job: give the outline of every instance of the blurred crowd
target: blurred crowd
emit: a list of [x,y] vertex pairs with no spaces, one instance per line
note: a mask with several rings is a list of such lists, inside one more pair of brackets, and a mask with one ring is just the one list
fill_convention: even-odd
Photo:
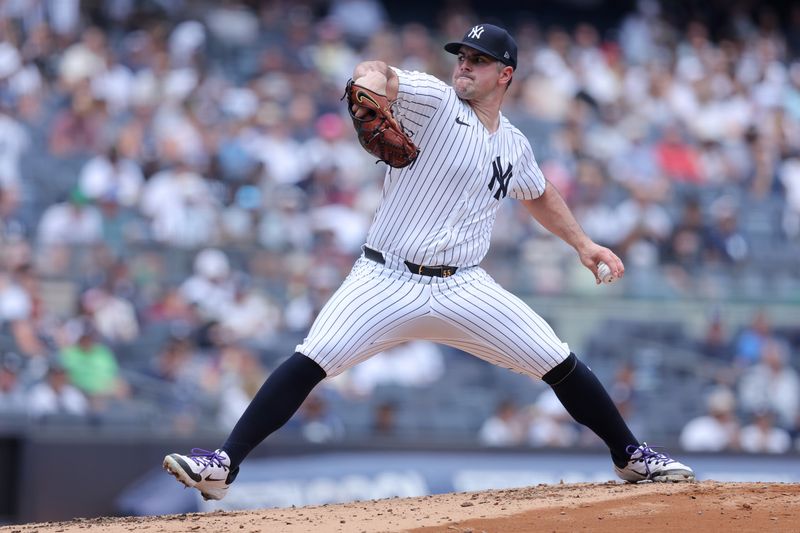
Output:
[[[101,418],[109,412],[152,420],[167,416],[176,429],[190,431],[211,414],[220,427],[230,427],[274,364],[289,354],[355,259],[380,196],[384,169],[359,147],[340,99],[356,62],[376,58],[448,80],[453,58],[440,47],[479,19],[468,7],[445,4],[422,21],[396,25],[378,0],[185,2],[180,0],[10,0],[0,3],[0,352],[0,410],[43,420],[54,417]],[[577,20],[541,27],[533,16],[504,21],[518,41],[520,61],[503,110],[530,140],[545,175],[558,187],[591,237],[621,254],[628,268],[625,282],[608,288],[630,298],[752,298],[797,301],[800,290],[800,6],[782,12],[742,0],[710,20],[689,14],[681,20],[656,0],[644,0],[610,28]],[[739,374],[720,379],[709,397],[709,415],[685,430],[687,448],[721,411],[753,418],[753,427],[797,432],[796,342],[720,349]],[[501,212],[486,269],[518,294],[585,295],[593,280],[565,246],[531,222],[525,210],[510,202]],[[379,357],[373,365],[349,374],[315,395],[293,423],[313,441],[341,437],[348,422],[330,403],[370,395],[386,380],[399,387],[428,386],[458,362],[427,347]],[[546,395],[529,409],[503,401],[480,434],[486,443],[569,444],[582,436],[561,417]],[[364,426],[388,434],[404,409],[393,399],[375,402]],[[722,449],[749,449],[750,431],[736,423]],[[787,389],[760,386],[774,377],[779,360]],[[792,409],[766,402],[757,391],[780,396]],[[725,332],[719,343],[738,343],[735,332]]]
[[[650,408],[644,398],[648,393],[643,365],[634,358],[629,358],[618,364],[609,380],[609,392],[636,435],[652,434],[651,415],[657,416],[658,424],[671,427],[682,450],[699,452],[783,453],[800,450],[800,359],[791,347],[797,343],[798,329],[785,330],[775,327],[766,312],[756,312],[748,324],[731,334],[722,320],[716,317],[709,321],[705,337],[690,342],[695,349],[689,361],[691,374],[677,378],[695,383],[695,392],[687,398],[680,398],[684,390],[665,387],[657,392],[654,408]],[[575,423],[550,390],[545,388],[533,402],[524,405],[507,398],[497,404],[496,411],[484,421],[479,433],[481,442],[490,446],[565,446],[598,445],[598,439],[587,430]],[[664,380],[669,379],[669,364],[659,369]],[[679,409],[670,409],[671,402]]]

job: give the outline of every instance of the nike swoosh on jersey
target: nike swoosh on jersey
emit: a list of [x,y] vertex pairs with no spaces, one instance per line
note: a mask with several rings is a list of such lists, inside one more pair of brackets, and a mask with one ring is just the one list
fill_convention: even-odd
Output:
[[461,120],[460,117],[456,117],[455,120],[456,123],[463,126],[470,126],[470,124]]

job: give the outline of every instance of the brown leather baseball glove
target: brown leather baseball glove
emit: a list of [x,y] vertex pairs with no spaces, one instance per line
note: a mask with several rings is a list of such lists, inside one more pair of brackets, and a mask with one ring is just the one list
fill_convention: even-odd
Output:
[[[403,168],[413,163],[419,154],[419,150],[411,139],[409,134],[393,116],[390,103],[387,97],[357,84],[352,79],[348,81],[343,99],[347,99],[348,111],[352,119],[360,143],[367,151],[390,166],[397,168]],[[353,107],[365,109],[358,115],[364,115],[358,117]]]

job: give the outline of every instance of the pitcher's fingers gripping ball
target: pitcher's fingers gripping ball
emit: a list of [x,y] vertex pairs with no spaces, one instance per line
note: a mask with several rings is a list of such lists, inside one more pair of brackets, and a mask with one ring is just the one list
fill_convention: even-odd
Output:
[[598,278],[601,282],[605,284],[609,284],[616,280],[610,268],[606,263],[602,261],[598,263],[598,271],[597,269]]
[[390,166],[396,168],[403,168],[414,162],[419,154],[419,150],[403,127],[394,117],[391,110],[391,105],[387,97],[357,84],[351,79],[347,84],[343,98],[347,99],[349,112],[360,143],[367,151]]

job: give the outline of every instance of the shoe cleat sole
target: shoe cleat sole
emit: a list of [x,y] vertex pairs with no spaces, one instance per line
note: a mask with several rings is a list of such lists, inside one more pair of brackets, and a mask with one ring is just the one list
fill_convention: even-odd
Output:
[[695,482],[696,480],[694,474],[683,472],[676,472],[672,473],[666,473],[652,478],[653,481],[660,482],[670,482],[674,483],[687,482]]

